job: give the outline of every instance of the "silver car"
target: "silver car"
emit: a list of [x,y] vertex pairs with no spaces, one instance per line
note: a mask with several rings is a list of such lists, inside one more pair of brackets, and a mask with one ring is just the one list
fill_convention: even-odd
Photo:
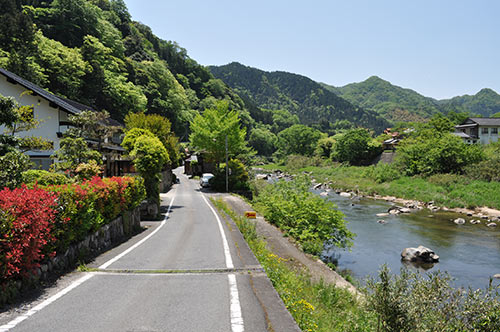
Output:
[[215,176],[211,173],[203,173],[203,174],[200,180],[200,186],[203,187],[208,187],[210,186],[209,181],[210,179],[214,177]]

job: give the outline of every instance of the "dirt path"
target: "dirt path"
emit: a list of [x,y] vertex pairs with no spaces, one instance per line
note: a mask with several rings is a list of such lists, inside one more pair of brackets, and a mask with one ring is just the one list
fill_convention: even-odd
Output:
[[[322,279],[325,283],[337,285],[337,287],[346,288],[353,294],[360,295],[355,287],[343,278],[336,272],[332,270],[320,260],[304,253],[293,243],[288,238],[284,237],[282,232],[276,227],[266,222],[263,217],[258,215],[256,221],[256,229],[258,234],[263,237],[267,243],[267,247],[278,256],[287,260],[287,264],[293,268],[304,271],[310,275],[312,280],[317,282]],[[245,211],[253,211],[252,207],[242,199],[238,197],[225,194],[211,194],[217,198],[221,198],[237,213],[243,216]]]

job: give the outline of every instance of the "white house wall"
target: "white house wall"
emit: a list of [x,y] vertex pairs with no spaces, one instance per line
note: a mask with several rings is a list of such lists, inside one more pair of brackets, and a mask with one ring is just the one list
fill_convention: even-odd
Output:
[[[10,96],[15,98],[20,105],[27,106],[34,105],[34,117],[40,121],[40,125],[36,128],[32,130],[18,133],[17,135],[21,137],[32,136],[38,136],[51,141],[54,143],[54,149],[59,149],[59,139],[56,134],[59,130],[59,113],[66,113],[50,106],[48,101],[42,97],[26,94],[21,96],[27,89],[21,85],[8,82],[6,77],[0,74],[0,93],[4,96]],[[48,150],[50,151],[32,152],[27,153],[31,156],[44,156],[51,155],[55,150]],[[5,127],[0,125],[0,131],[4,133]]]
[[484,133],[482,133],[483,127],[480,126],[479,129],[479,137],[480,143],[485,145],[490,143],[497,142],[498,140],[498,132],[500,129],[500,128],[497,128],[497,134],[492,134],[492,129],[496,127],[488,127],[488,134]]

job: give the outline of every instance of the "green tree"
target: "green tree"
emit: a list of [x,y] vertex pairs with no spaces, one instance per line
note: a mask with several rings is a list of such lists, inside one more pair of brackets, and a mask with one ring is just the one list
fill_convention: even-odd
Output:
[[160,201],[159,192],[159,184],[161,179],[159,175],[165,164],[170,163],[168,152],[158,138],[144,135],[137,138],[135,142],[134,148],[131,153],[131,156],[134,157],[134,166],[144,180],[148,202],[156,204],[158,213],[159,214]]
[[152,137],[156,137],[154,134],[147,129],[139,128],[132,128],[126,132],[126,134],[123,140],[121,145],[130,153],[134,148],[136,142],[139,137],[144,136]]
[[330,137],[323,137],[318,140],[317,146],[315,152],[315,154],[323,158],[325,158],[329,159],[334,151],[335,147],[336,140],[334,138]]
[[227,101],[217,101],[215,108],[206,109],[202,114],[197,115],[190,124],[191,133],[189,137],[192,146],[207,153],[210,159],[218,163],[222,162],[225,157],[225,142],[227,137],[227,149],[229,157],[235,157],[243,153],[249,152],[245,141],[246,133],[246,129],[240,127],[240,122],[238,112],[229,109]]
[[278,147],[280,154],[284,155],[297,154],[303,155],[312,156],[316,147],[317,143],[321,136],[321,132],[317,130],[304,125],[296,124],[282,131],[278,135]]
[[407,175],[413,175],[420,174],[429,175],[439,173],[462,173],[466,166],[479,162],[484,159],[484,153],[480,145],[469,145],[463,142],[461,138],[449,133],[441,135],[427,136],[422,136],[414,137],[403,140],[398,148],[396,163]]
[[299,119],[297,115],[292,115],[289,111],[282,109],[278,109],[280,110],[276,110],[272,111],[272,131],[276,134],[294,125],[299,124]]
[[125,118],[125,123],[127,131],[137,128],[148,130],[150,132],[159,139],[167,150],[172,164],[172,168],[178,167],[180,158],[178,139],[172,131],[171,128],[171,122],[163,116],[155,114],[147,114],[142,113],[129,113]]
[[74,176],[78,165],[84,163],[88,163],[93,159],[99,166],[102,162],[102,155],[97,151],[90,148],[84,138],[80,137],[67,136],[61,139],[60,144],[60,149],[54,152],[51,158],[55,159],[56,163],[54,165],[55,170],[61,170],[68,171],[70,176]]
[[249,138],[249,145],[258,152],[259,155],[270,156],[276,150],[277,138],[272,132],[264,127],[259,128],[254,128],[251,132]]
[[347,162],[353,165],[360,165],[368,162],[381,150],[372,144],[372,139],[369,133],[366,129],[361,128],[359,129],[353,129],[348,131],[337,139],[335,146],[334,157],[337,160],[341,162]]

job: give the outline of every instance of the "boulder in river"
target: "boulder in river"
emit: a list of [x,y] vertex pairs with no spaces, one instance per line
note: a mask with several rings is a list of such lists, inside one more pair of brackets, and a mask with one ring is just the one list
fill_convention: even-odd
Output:
[[378,220],[377,223],[381,224],[385,224],[388,222],[382,219],[380,220]]
[[342,197],[351,197],[351,193],[345,192],[340,192],[339,196],[340,195]]
[[458,225],[462,225],[465,224],[465,219],[463,218],[455,218],[457,219],[453,220],[454,223]]
[[473,219],[469,221],[471,222],[469,223],[474,224],[479,224],[482,222],[478,219]]
[[490,227],[497,227],[497,224],[492,222],[493,223],[488,223],[487,226]]
[[439,256],[432,250],[423,246],[419,246],[418,248],[406,248],[402,251],[401,256],[402,261],[418,262],[429,263],[434,263],[439,261]]
[[326,192],[322,192],[321,191],[320,196],[328,196],[328,192],[324,191]]
[[497,274],[493,275],[493,278],[498,279],[500,279],[500,274]]
[[410,213],[411,211],[411,209],[406,207],[402,207],[404,208],[401,208],[398,210],[402,213]]
[[376,214],[376,216],[381,217],[389,216],[389,213],[380,213]]

